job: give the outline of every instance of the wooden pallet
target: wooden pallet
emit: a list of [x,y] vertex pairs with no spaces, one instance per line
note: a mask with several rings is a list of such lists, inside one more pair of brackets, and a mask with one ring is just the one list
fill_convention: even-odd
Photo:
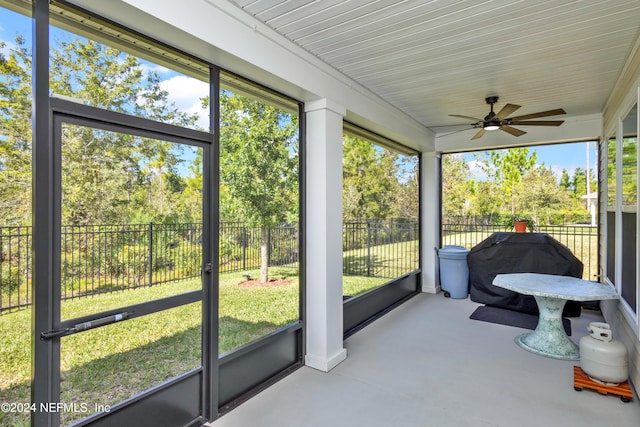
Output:
[[628,381],[623,382],[616,386],[608,386],[591,380],[587,374],[578,366],[574,366],[574,389],[581,392],[583,388],[594,390],[601,394],[607,395],[608,394],[619,396],[622,401],[626,403],[631,401],[634,396]]

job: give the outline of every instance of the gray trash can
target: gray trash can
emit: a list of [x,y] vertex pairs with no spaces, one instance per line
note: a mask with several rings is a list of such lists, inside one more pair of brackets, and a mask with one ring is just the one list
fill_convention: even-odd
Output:
[[438,250],[440,273],[440,277],[441,287],[446,297],[457,298],[462,299],[467,298],[469,291],[469,273],[467,261],[468,250],[461,246],[446,246]]

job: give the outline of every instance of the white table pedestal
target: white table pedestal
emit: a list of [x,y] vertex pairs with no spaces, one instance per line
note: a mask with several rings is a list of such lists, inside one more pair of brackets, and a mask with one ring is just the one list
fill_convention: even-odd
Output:
[[538,306],[539,312],[539,318],[537,326],[534,332],[520,335],[515,338],[515,342],[522,348],[534,353],[552,358],[567,360],[580,360],[579,347],[569,339],[564,329],[562,321],[562,312],[567,300],[552,297],[538,296],[534,296]]
[[518,336],[514,340],[522,348],[534,353],[552,358],[570,360],[579,360],[579,347],[569,339],[564,330],[562,323],[562,312],[567,300],[582,301],[588,301],[620,298],[615,289],[611,286],[571,277],[534,273],[512,273],[508,274],[498,274],[493,281],[494,285],[523,294],[535,296],[539,311],[539,318],[537,326],[534,332]]

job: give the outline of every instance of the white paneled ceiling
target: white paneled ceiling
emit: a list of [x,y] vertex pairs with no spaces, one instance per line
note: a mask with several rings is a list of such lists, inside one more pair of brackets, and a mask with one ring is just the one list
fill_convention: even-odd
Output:
[[[640,0],[468,0],[230,0],[234,4],[287,38],[429,127],[465,123],[464,119],[448,117],[455,114],[482,118],[490,111],[484,100],[487,95],[499,95],[497,110],[507,103],[522,105],[518,116],[563,107],[569,116],[600,113],[640,33]],[[439,132],[447,128],[434,128]]]

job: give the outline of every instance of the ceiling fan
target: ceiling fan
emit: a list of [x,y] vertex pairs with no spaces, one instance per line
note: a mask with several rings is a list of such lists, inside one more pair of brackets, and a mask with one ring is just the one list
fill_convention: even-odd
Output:
[[498,129],[517,137],[525,134],[526,132],[516,128],[512,127],[512,125],[520,126],[524,125],[533,126],[559,126],[565,121],[561,120],[543,120],[545,121],[535,120],[531,121],[530,119],[566,114],[563,109],[557,109],[519,116],[513,117],[507,117],[522,107],[514,104],[506,104],[499,112],[495,113],[493,109],[494,104],[498,101],[498,96],[489,96],[484,99],[491,107],[490,113],[482,119],[463,115],[449,115],[449,116],[473,120],[475,122],[470,124],[473,128],[481,128],[471,139],[477,139],[483,136],[487,131],[498,130]]

